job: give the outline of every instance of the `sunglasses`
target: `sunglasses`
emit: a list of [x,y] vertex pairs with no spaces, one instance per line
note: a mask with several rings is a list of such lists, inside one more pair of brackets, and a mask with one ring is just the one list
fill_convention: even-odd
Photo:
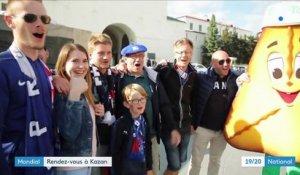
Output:
[[[24,21],[27,23],[33,23],[37,21],[38,17],[38,16],[34,14],[28,13],[29,14],[25,14],[23,17]],[[39,16],[41,20],[44,24],[49,24],[51,21],[51,17],[47,15],[43,15]]]
[[225,61],[228,65],[229,64],[231,63],[231,59],[227,58],[229,59],[218,60],[220,61],[218,61],[219,65],[224,65]]

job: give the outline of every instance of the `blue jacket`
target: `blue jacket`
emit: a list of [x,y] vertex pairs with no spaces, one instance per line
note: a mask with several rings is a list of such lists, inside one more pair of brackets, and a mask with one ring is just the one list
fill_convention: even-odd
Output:
[[[214,84],[214,83],[217,79],[218,75],[215,72],[212,67],[209,67],[206,72],[201,72],[201,71],[197,73],[197,84],[195,97],[195,106],[193,114],[193,125],[195,129],[198,127],[204,112],[206,105],[211,94],[213,90]],[[229,75],[227,79],[227,84],[228,98],[226,107],[227,113],[228,113],[233,100],[238,89],[236,82],[236,79],[238,75],[234,72],[230,70]]]
[[89,106],[85,98],[82,94],[80,101],[73,102],[68,100],[68,97],[62,94],[56,93],[55,96],[53,113],[56,123],[58,129],[58,133],[60,141],[60,145],[59,156],[92,156],[92,143],[93,123],[90,112]]
[[[17,156],[38,156],[36,155],[29,155],[25,150],[26,134],[26,129],[30,127],[26,123],[27,104],[28,92],[25,82],[32,82],[32,78],[29,77],[22,72],[16,60],[9,50],[8,51],[0,53],[0,147],[0,172],[7,175],[14,174],[14,175],[25,174],[25,172],[32,172],[32,174],[45,174],[44,168],[14,168],[14,157]],[[40,89],[40,94],[35,96],[39,103],[35,110],[39,112],[39,114],[43,114],[43,119],[48,122],[46,126],[38,125],[42,128],[47,127],[47,132],[51,133],[47,139],[50,143],[53,141],[52,134],[52,125],[51,112],[52,108],[50,86],[48,86],[46,74],[40,61],[36,60],[37,61],[30,61],[34,71],[37,76],[37,85],[33,87]],[[49,145],[44,143],[42,148],[48,152],[48,154],[37,154],[40,156],[53,156],[53,145]],[[33,149],[37,150],[37,147],[31,147],[26,150]],[[51,174],[51,171],[47,172]]]

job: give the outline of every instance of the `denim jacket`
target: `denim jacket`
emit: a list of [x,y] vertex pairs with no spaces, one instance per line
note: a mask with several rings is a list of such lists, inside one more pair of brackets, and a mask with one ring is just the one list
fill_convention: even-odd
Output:
[[67,96],[60,94],[56,93],[55,95],[53,116],[56,122],[56,127],[58,134],[60,145],[59,156],[92,156],[92,141],[93,123],[88,103],[83,95],[81,95],[80,101],[69,101]]

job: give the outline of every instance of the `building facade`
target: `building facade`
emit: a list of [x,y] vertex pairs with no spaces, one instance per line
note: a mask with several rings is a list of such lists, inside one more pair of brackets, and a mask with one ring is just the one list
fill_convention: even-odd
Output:
[[[194,54],[191,62],[196,62],[201,63],[201,46],[203,45],[209,21],[189,16],[174,18],[167,16],[167,1],[102,1],[56,0],[43,1],[46,7],[48,13],[52,19],[49,29],[48,37],[57,37],[64,38],[68,41],[76,42],[86,46],[89,36],[93,33],[106,33],[113,39],[113,64],[117,62],[120,57],[120,50],[125,46],[133,42],[143,43],[148,47],[147,57],[158,62],[163,58],[173,61],[173,44],[178,38],[186,37],[192,40],[194,44]],[[10,30],[4,26],[2,21],[0,29],[0,35]],[[6,1],[0,0],[1,5],[3,11]],[[6,38],[4,42],[0,40],[0,47],[2,42],[8,43],[11,41]],[[53,62],[55,62],[56,54],[52,54]],[[47,45],[55,44],[47,40]],[[225,25],[219,24],[220,28]]]
[[145,44],[148,49],[148,58],[159,60],[163,58],[173,59],[173,44],[177,38],[185,37],[184,27],[185,23],[167,19],[167,1],[77,1],[59,1],[53,0],[51,1],[43,1],[48,11],[48,13],[53,19],[53,24],[62,24],[67,26],[90,31],[94,33],[104,32],[110,35],[113,41],[113,56],[115,61],[120,58],[120,50],[125,46],[133,42],[137,42]]
[[[184,29],[187,37],[193,41],[194,45],[194,56],[192,60],[192,62],[198,63],[202,63],[202,58],[201,56],[202,50],[201,48],[204,43],[206,34],[208,32],[209,22],[210,24],[210,19],[206,18],[202,18],[191,16],[181,16],[183,17],[178,17],[177,19],[185,22],[185,26]],[[216,25],[218,29],[218,35],[221,36],[224,30],[227,28],[229,32],[231,32],[236,31],[239,37],[241,37],[253,35],[254,34],[250,31],[239,28],[231,24],[227,24],[218,22],[216,22]]]

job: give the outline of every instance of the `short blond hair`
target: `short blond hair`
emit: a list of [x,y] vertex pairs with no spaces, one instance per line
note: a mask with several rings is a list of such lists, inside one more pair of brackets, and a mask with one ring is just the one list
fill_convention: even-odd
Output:
[[127,102],[129,102],[130,98],[131,98],[134,91],[139,92],[142,96],[147,97],[147,93],[144,88],[140,85],[135,83],[131,83],[133,84],[130,84],[124,87],[122,91],[123,100]]
[[88,52],[91,53],[94,51],[96,45],[101,44],[108,44],[112,46],[113,45],[112,40],[109,35],[105,34],[106,33],[103,33],[99,34],[94,34],[89,38],[88,45]]
[[[6,6],[6,12],[8,15],[12,15],[13,11],[12,6],[11,8],[11,4],[15,3],[13,2],[18,2],[27,1],[25,0],[8,0]],[[44,1],[40,0],[30,0],[32,1],[42,2],[41,3]]]
[[187,38],[182,38],[178,40],[177,40],[174,45],[176,47],[186,44],[190,45],[191,48],[193,48],[193,44],[191,40]]

